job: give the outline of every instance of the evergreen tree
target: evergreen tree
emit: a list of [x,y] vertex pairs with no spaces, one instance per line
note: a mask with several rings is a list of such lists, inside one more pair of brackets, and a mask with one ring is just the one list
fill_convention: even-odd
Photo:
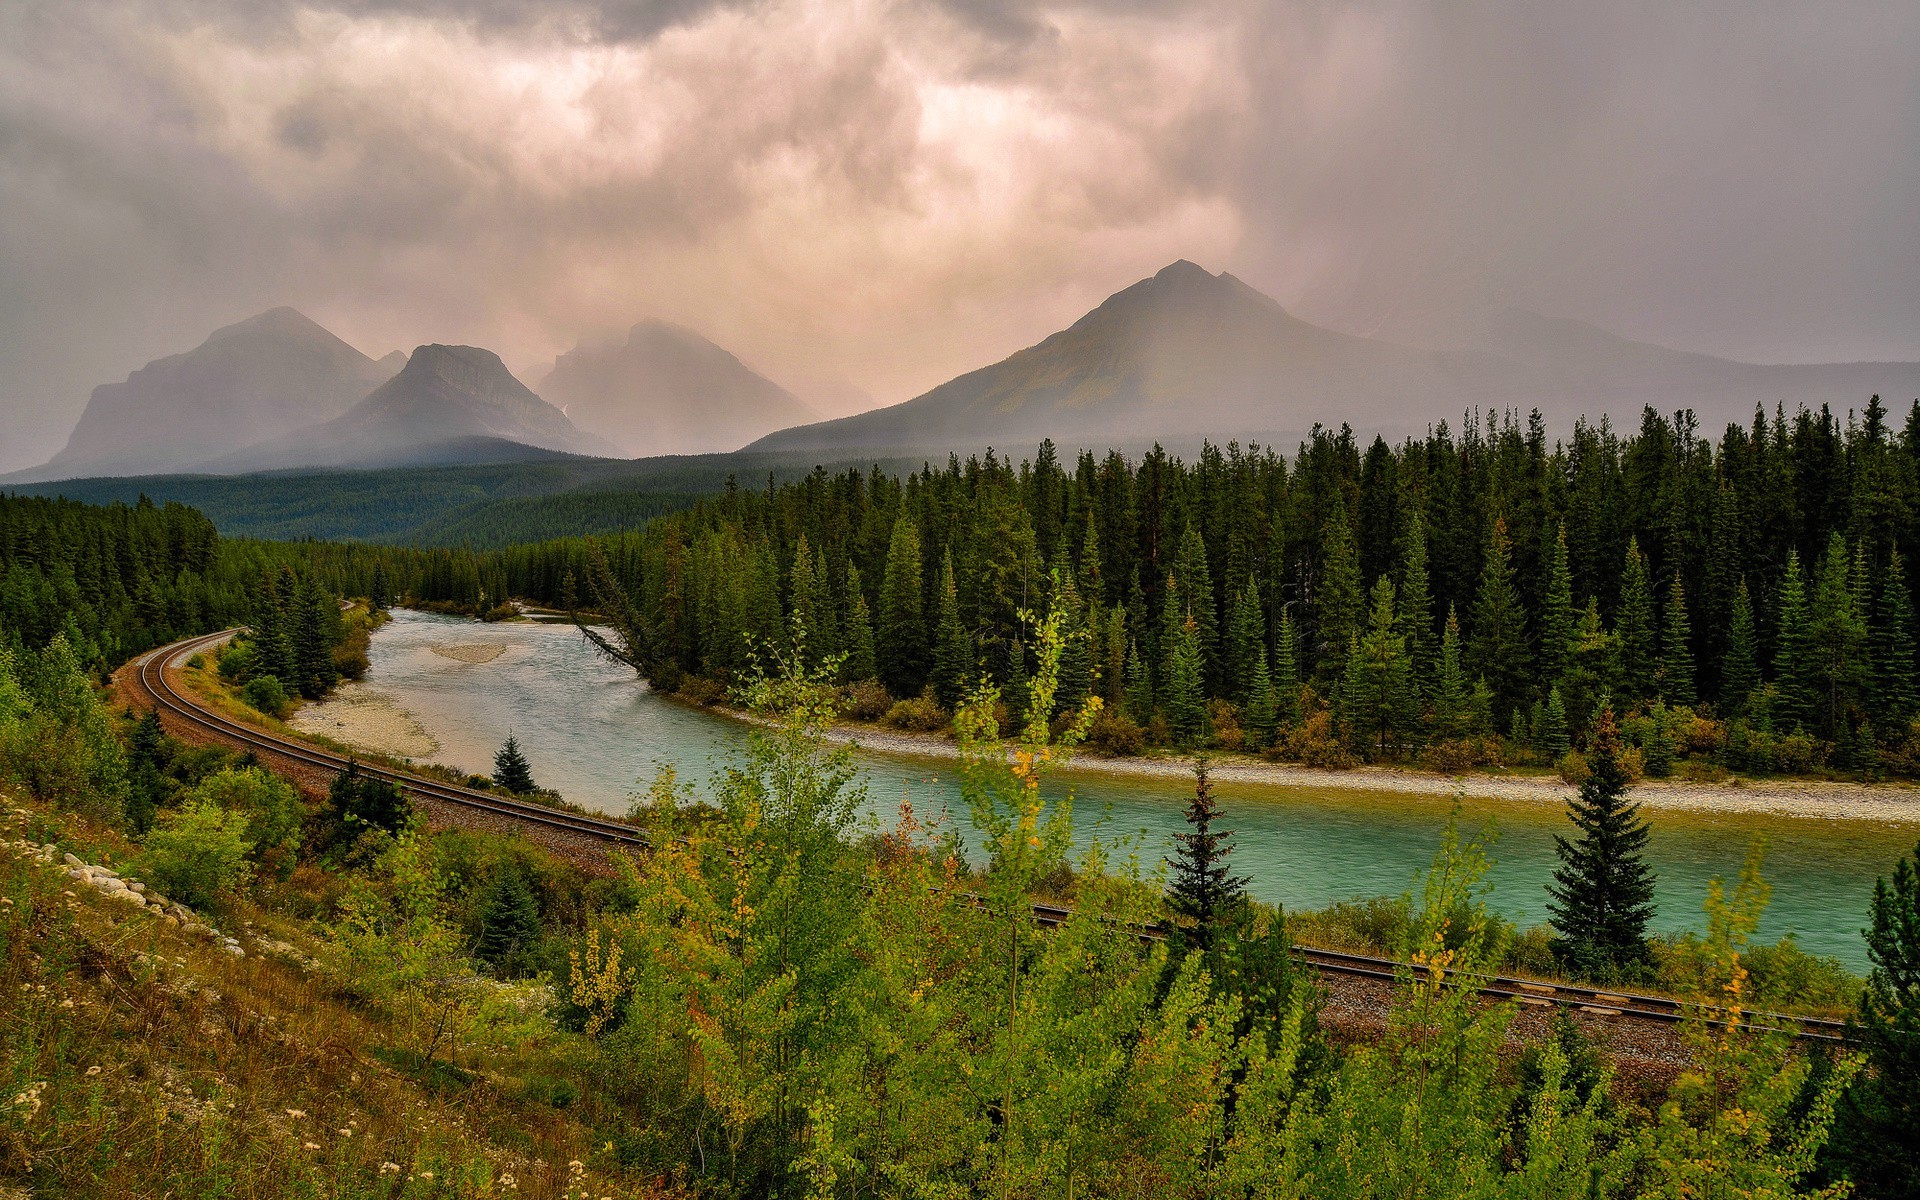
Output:
[[489,887],[482,903],[480,930],[475,945],[475,953],[481,959],[498,967],[507,967],[524,958],[536,945],[541,934],[541,922],[538,901],[522,869],[514,865],[502,869]]
[[1171,645],[1168,657],[1165,705],[1167,716],[1176,744],[1184,748],[1198,745],[1205,736],[1206,717],[1198,623],[1188,618],[1180,622],[1168,640]]
[[1151,677],[1137,644],[1129,642],[1125,668],[1125,707],[1128,714],[1138,725],[1145,726],[1151,721],[1155,705],[1155,700]]
[[1185,943],[1203,953],[1215,949],[1223,933],[1246,904],[1246,877],[1232,875],[1227,861],[1232,852],[1231,831],[1215,831],[1212,824],[1222,816],[1211,787],[1205,755],[1195,762],[1195,794],[1185,813],[1189,831],[1173,835],[1179,847],[1171,861],[1172,881],[1167,894],[1168,905],[1176,916],[1176,927]]
[[1450,610],[1441,641],[1440,661],[1434,690],[1433,713],[1433,727],[1436,737],[1446,741],[1467,736],[1470,718],[1471,691],[1460,661],[1460,634],[1457,613]]
[[1811,716],[1816,732],[1822,737],[1841,742],[1849,740],[1869,677],[1868,638],[1865,615],[1860,609],[1862,585],[1843,537],[1836,532],[1830,539],[1820,567],[1815,593],[1808,609],[1809,688],[1814,707]]
[[1493,702],[1499,711],[1509,711],[1526,700],[1530,689],[1530,669],[1523,610],[1516,590],[1505,519],[1497,517],[1492,524],[1475,602],[1471,664],[1491,690]]
[[824,647],[820,633],[822,610],[820,591],[815,571],[815,557],[803,532],[798,540],[789,574],[788,628],[790,637],[789,650],[809,665],[820,660]]
[[1558,683],[1571,667],[1576,644],[1576,615],[1573,605],[1572,581],[1564,526],[1557,526],[1554,537],[1548,544],[1546,567],[1546,587],[1542,602],[1540,626],[1540,673],[1542,681],[1551,688]]
[[412,820],[411,804],[399,788],[383,780],[362,774],[357,762],[350,759],[346,770],[335,776],[329,788],[328,804],[338,821],[351,833],[369,829],[397,832]]
[[1290,614],[1283,608],[1278,628],[1272,673],[1273,683],[1277,699],[1276,716],[1280,725],[1291,726],[1298,723],[1301,718],[1300,703],[1301,682],[1297,665],[1297,640]]
[[949,550],[943,560],[940,587],[938,623],[935,632],[931,683],[939,703],[949,711],[955,711],[975,683],[976,660],[974,645],[962,625],[959,612],[957,583]]
[[1436,664],[1433,611],[1424,522],[1419,510],[1414,508],[1404,539],[1401,557],[1401,579],[1397,594],[1397,630],[1403,639],[1417,696],[1425,696],[1431,692]]
[[1914,613],[1912,596],[1905,578],[1902,555],[1893,551],[1882,581],[1876,621],[1872,629],[1874,718],[1878,726],[1904,734],[1920,710],[1920,686],[1916,686],[1915,669]]
[[369,607],[376,612],[384,611],[389,607],[391,600],[390,589],[383,561],[376,561],[369,590]]
[[922,595],[921,544],[918,529],[904,514],[895,520],[887,554],[880,598],[876,645],[880,678],[892,695],[905,698],[918,695],[927,680],[928,650]]
[[[128,790],[125,805],[125,816],[129,828],[137,834],[144,834],[151,828],[158,811],[166,802],[168,793],[161,760],[164,734],[155,708],[144,711],[129,738],[127,770]],[[0,697],[0,726],[4,726],[7,706]],[[0,683],[4,683],[7,673],[0,663]]]
[[1570,739],[1565,707],[1558,686],[1550,690],[1542,708],[1540,720],[1536,722],[1534,736],[1542,754],[1551,762],[1557,762],[1570,751]]
[[1603,711],[1595,724],[1588,761],[1589,775],[1569,805],[1569,818],[1580,833],[1575,841],[1556,835],[1556,851],[1561,863],[1548,890],[1550,918],[1557,935],[1552,943],[1555,954],[1580,976],[1605,980],[1631,977],[1647,962],[1646,928],[1653,914],[1654,877],[1642,857],[1650,833],[1637,804],[1627,801],[1628,780],[1619,762],[1619,734],[1610,711]]
[[1375,584],[1368,630],[1348,660],[1346,687],[1347,716],[1359,744],[1373,754],[1385,756],[1409,735],[1417,719],[1417,701],[1412,687],[1411,672],[1403,637],[1395,631],[1394,587],[1384,574]]
[[1247,707],[1246,733],[1248,748],[1255,750],[1263,749],[1273,743],[1279,718],[1279,700],[1276,693],[1265,649],[1261,648],[1256,651],[1255,664]]
[[1774,680],[1778,693],[1777,712],[1785,729],[1806,725],[1812,718],[1813,706],[1812,677],[1813,672],[1811,634],[1803,579],[1797,551],[1789,549],[1779,593],[1779,614],[1777,646],[1774,659]]
[[1590,598],[1577,626],[1572,664],[1560,681],[1564,702],[1569,713],[1570,724],[1577,719],[1581,729],[1606,704],[1618,677],[1619,639],[1605,628],[1596,599]]
[[1665,700],[1674,705],[1692,706],[1696,701],[1694,661],[1690,643],[1691,633],[1681,577],[1676,573],[1671,583],[1663,628],[1662,683],[1661,692]]
[[1093,663],[1086,608],[1071,573],[1060,569],[1054,576],[1055,585],[1052,604],[1060,616],[1060,661],[1055,706],[1055,713],[1079,711],[1093,691]]
[[845,657],[842,669],[843,679],[847,682],[860,682],[877,678],[877,667],[874,634],[869,608],[862,589],[858,567],[849,563],[847,575],[848,613],[845,631]]
[[1227,638],[1224,667],[1232,688],[1229,698],[1243,707],[1250,705],[1253,686],[1253,669],[1257,655],[1265,644],[1264,620],[1258,588],[1253,576],[1249,575],[1244,584],[1235,594]]
[[1732,603],[1726,653],[1721,670],[1720,708],[1724,715],[1734,715],[1744,711],[1748,697],[1760,683],[1757,646],[1757,636],[1751,599],[1745,580],[1741,579],[1736,586]]
[[1352,531],[1344,504],[1335,502],[1322,529],[1320,575],[1314,598],[1317,633],[1314,667],[1316,677],[1328,685],[1343,679],[1347,649],[1356,641],[1365,621],[1365,603]]
[[1177,592],[1184,620],[1192,621],[1202,661],[1203,684],[1207,693],[1217,693],[1223,688],[1224,674],[1221,666],[1216,601],[1204,543],[1197,524],[1190,522],[1183,536],[1174,569],[1173,586]]
[[1029,718],[1030,684],[1026,660],[1026,650],[1023,640],[1016,638],[1007,643],[1007,668],[1003,696],[1009,712],[1009,720],[1015,730],[1024,728]]
[[529,763],[520,750],[514,737],[511,734],[495,756],[493,778],[495,785],[513,794],[524,795],[536,790]]
[[1629,539],[1622,579],[1620,606],[1615,630],[1620,642],[1620,672],[1617,690],[1623,701],[1634,709],[1655,695],[1658,668],[1654,606],[1645,560],[1639,548],[1637,538]]
[[1865,1052],[1866,1068],[1842,1097],[1831,1155],[1864,1197],[1920,1198],[1920,1155],[1914,1154],[1914,1131],[1920,1128],[1920,846],[1912,855],[1902,857],[1895,865],[1890,886],[1885,876],[1877,879],[1871,904],[1871,926],[1865,933],[1871,970],[1852,1026],[1857,1048]]

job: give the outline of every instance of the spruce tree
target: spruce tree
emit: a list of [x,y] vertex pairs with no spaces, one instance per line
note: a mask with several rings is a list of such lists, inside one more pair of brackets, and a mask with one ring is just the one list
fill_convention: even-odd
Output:
[[518,795],[529,794],[536,790],[529,763],[520,750],[514,737],[511,734],[495,756],[493,778],[495,785],[511,793]]
[[1091,641],[1088,630],[1087,611],[1071,573],[1062,570],[1055,575],[1055,585],[1051,603],[1059,613],[1061,642],[1055,708],[1056,713],[1078,711],[1092,693],[1094,679]]
[[1151,720],[1155,705],[1151,675],[1136,643],[1129,642],[1125,668],[1125,688],[1124,697],[1127,714],[1139,725],[1145,727]]
[[1365,603],[1351,528],[1344,503],[1335,501],[1321,531],[1320,574],[1314,597],[1317,637],[1313,666],[1316,678],[1331,686],[1343,678],[1347,652],[1360,633],[1365,619]]
[[386,611],[392,601],[384,561],[376,561],[373,571],[369,597],[369,606],[374,612]]
[[1471,666],[1490,687],[1496,711],[1507,712],[1527,699],[1531,684],[1530,665],[1522,606],[1516,590],[1505,519],[1496,517],[1492,524],[1474,608]]
[[1778,692],[1777,711],[1783,725],[1787,730],[1810,723],[1813,711],[1811,634],[1803,578],[1797,550],[1789,549],[1779,593],[1778,635],[1773,667],[1774,682]]
[[1870,927],[1864,932],[1871,969],[1851,1026],[1856,1048],[1864,1052],[1867,1066],[1841,1099],[1830,1154],[1862,1196],[1920,1198],[1920,1155],[1914,1154],[1914,1131],[1920,1128],[1920,848],[1896,862],[1891,880],[1877,878],[1870,909]]
[[1620,674],[1618,692],[1623,701],[1634,709],[1655,695],[1658,669],[1654,604],[1645,560],[1635,538],[1629,540],[1622,578],[1619,612],[1615,630],[1620,640]]
[[822,640],[819,635],[821,614],[820,595],[815,569],[815,557],[803,532],[798,540],[789,574],[788,630],[790,639],[788,650],[805,663],[817,662],[822,656]]
[[874,679],[878,675],[874,634],[869,607],[863,593],[861,577],[857,567],[849,563],[847,575],[848,613],[844,635],[845,657],[842,668],[843,679],[850,684]]
[[876,632],[876,649],[880,678],[892,695],[903,698],[917,696],[927,680],[928,652],[925,615],[922,602],[922,571],[921,544],[918,529],[911,519],[903,514],[895,520],[885,563]]
[[1433,723],[1435,736],[1442,741],[1463,738],[1468,732],[1471,692],[1460,659],[1460,635],[1457,613],[1450,609],[1442,637],[1439,667],[1434,688]]
[[1010,723],[1015,730],[1025,728],[1029,718],[1030,686],[1024,642],[1018,637],[1007,643],[1007,665],[1002,695],[1008,710]]
[[976,669],[975,650],[971,639],[962,625],[959,613],[957,584],[950,549],[944,557],[940,583],[938,624],[935,631],[931,682],[937,701],[950,712],[955,710],[976,682],[973,677]]
[[1247,708],[1246,731],[1248,748],[1255,750],[1263,749],[1273,744],[1279,717],[1279,704],[1265,650],[1261,648],[1256,651],[1255,663]]
[[1404,536],[1401,557],[1401,578],[1397,596],[1397,628],[1403,639],[1417,693],[1423,698],[1431,694],[1435,672],[1437,648],[1434,635],[1433,605],[1429,572],[1424,519],[1416,506]]
[[1648,960],[1646,929],[1653,915],[1654,877],[1642,857],[1651,831],[1639,815],[1639,806],[1627,800],[1629,781],[1619,762],[1620,740],[1612,712],[1603,710],[1595,724],[1588,760],[1589,774],[1569,806],[1569,818],[1580,833],[1575,841],[1556,835],[1556,851],[1561,863],[1548,890],[1550,916],[1556,935],[1551,945],[1555,954],[1576,974],[1605,981],[1635,976]]
[[1808,607],[1809,685],[1813,706],[1811,721],[1820,737],[1847,742],[1869,678],[1868,637],[1865,615],[1859,607],[1863,585],[1843,537],[1836,532],[1831,537],[1821,564],[1815,592]]
[[1393,584],[1383,574],[1374,586],[1368,630],[1348,660],[1345,715],[1357,737],[1371,755],[1385,756],[1411,733],[1418,711],[1403,637],[1396,632]]
[[1225,673],[1231,686],[1230,698],[1243,707],[1250,705],[1253,686],[1253,674],[1256,657],[1265,644],[1264,620],[1257,583],[1250,574],[1240,589],[1235,593],[1224,658]]
[[1757,635],[1751,599],[1745,580],[1741,578],[1735,588],[1727,640],[1727,651],[1721,666],[1721,689],[1718,704],[1723,715],[1731,716],[1743,713],[1748,698],[1761,681],[1758,660]]
[[1283,608],[1278,628],[1272,671],[1273,683],[1277,699],[1276,717],[1280,725],[1291,726],[1298,723],[1302,715],[1300,710],[1301,684],[1297,663],[1297,640],[1290,614]]
[[1671,584],[1662,632],[1663,644],[1661,675],[1661,694],[1669,704],[1691,707],[1696,701],[1694,660],[1690,643],[1691,631],[1687,613],[1683,582],[1676,571]]
[[1541,718],[1536,724],[1534,735],[1542,753],[1551,762],[1557,762],[1570,751],[1570,739],[1565,707],[1558,687],[1554,687],[1549,692],[1541,711]]
[[1175,915],[1178,934],[1187,945],[1204,953],[1214,948],[1221,939],[1221,933],[1246,904],[1246,877],[1232,875],[1227,861],[1232,852],[1231,831],[1215,831],[1213,824],[1222,814],[1212,791],[1206,758],[1202,755],[1195,763],[1195,794],[1185,813],[1189,831],[1173,835],[1179,846],[1170,862],[1173,877],[1167,893],[1168,906]]
[[1573,603],[1572,582],[1564,525],[1556,526],[1554,537],[1549,541],[1546,562],[1546,585],[1542,603],[1540,625],[1540,680],[1550,688],[1559,682],[1571,666],[1576,645],[1576,614]]
[[1168,722],[1177,745],[1186,749],[1199,744],[1205,736],[1206,715],[1204,697],[1198,622],[1188,619],[1180,622],[1168,640],[1172,647],[1168,655],[1165,705]]
[[537,899],[522,869],[514,864],[502,869],[489,887],[482,905],[480,930],[475,945],[475,953],[479,958],[498,967],[509,967],[533,949],[541,934],[541,920]]
[[1874,716],[1876,725],[1903,736],[1920,710],[1920,686],[1916,686],[1915,671],[1914,611],[1911,592],[1905,579],[1902,555],[1893,551],[1882,581],[1876,619],[1872,631]]
[[1196,641],[1201,655],[1204,689],[1208,694],[1224,690],[1215,596],[1204,543],[1197,523],[1190,522],[1183,536],[1174,569],[1174,580],[1185,619],[1194,622]]

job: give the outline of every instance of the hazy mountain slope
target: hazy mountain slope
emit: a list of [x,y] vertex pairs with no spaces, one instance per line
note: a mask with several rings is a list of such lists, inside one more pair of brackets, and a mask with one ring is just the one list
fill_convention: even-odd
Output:
[[178,470],[341,414],[394,374],[398,364],[375,362],[292,308],[281,307],[218,330],[196,349],[150,362],[123,382],[96,387],[65,448],[44,466],[15,477],[49,479],[80,475],[130,474]]
[[750,369],[735,356],[691,330],[651,320],[633,326],[624,342],[581,346],[559,357],[540,385],[540,393],[582,429],[601,436],[630,456],[707,453],[731,450],[772,431],[818,416],[783,388]]
[[992,366],[963,375],[908,402],[860,415],[781,431],[752,444],[754,449],[1015,447],[1049,436],[1069,446],[1138,446],[1156,439],[1180,446],[1205,438],[1285,438],[1318,424],[1351,423],[1363,431],[1413,432],[1472,407],[1538,407],[1563,427],[1582,414],[1633,419],[1645,403],[1666,411],[1694,407],[1704,424],[1749,417],[1756,403],[1859,405],[1876,390],[1895,407],[1920,394],[1920,363],[1757,366],[1636,343],[1578,324],[1511,313],[1473,350],[1427,350],[1327,330],[1297,319],[1237,279],[1181,261],[1111,297],[1067,329]]
[[529,449],[576,454],[604,454],[612,448],[576,428],[565,415],[521,384],[493,352],[476,347],[427,345],[418,347],[400,372],[341,416],[204,464],[202,469],[218,473],[306,467],[360,467],[488,461],[526,457]]

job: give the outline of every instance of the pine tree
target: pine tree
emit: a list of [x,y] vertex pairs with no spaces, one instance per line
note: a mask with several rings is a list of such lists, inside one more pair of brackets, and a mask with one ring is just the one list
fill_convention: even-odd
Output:
[[1231,688],[1230,697],[1243,708],[1251,703],[1254,663],[1265,642],[1263,614],[1256,581],[1250,574],[1244,584],[1235,594],[1224,657],[1224,666]]
[[1283,609],[1278,627],[1272,672],[1273,684],[1277,699],[1276,717],[1281,726],[1290,726],[1297,724],[1301,718],[1300,706],[1301,682],[1297,665],[1297,640],[1290,614]]
[[1645,561],[1635,538],[1629,540],[1621,586],[1620,608],[1615,630],[1620,642],[1620,674],[1618,692],[1624,703],[1635,709],[1655,694],[1658,664],[1653,600]]
[[904,514],[895,520],[887,555],[880,598],[876,645],[880,678],[892,695],[904,698],[918,695],[927,680],[928,654],[925,616],[922,601],[922,573],[921,544],[918,529]]
[[1691,635],[1682,580],[1677,571],[1671,583],[1662,634],[1663,646],[1661,673],[1662,684],[1661,693],[1667,702],[1680,706],[1692,706],[1696,701],[1694,660],[1690,643]]
[[494,762],[493,783],[504,790],[517,795],[529,794],[536,790],[529,763],[520,750],[514,737],[511,734],[495,756]]
[[1344,504],[1335,502],[1321,532],[1321,573],[1314,597],[1318,641],[1315,650],[1314,670],[1317,679],[1333,685],[1343,677],[1348,649],[1356,641],[1365,621],[1365,603],[1352,531]]
[[1530,666],[1522,607],[1516,591],[1506,524],[1503,518],[1493,520],[1475,604],[1471,664],[1490,688],[1496,709],[1505,712],[1525,701],[1530,689]]
[[1138,725],[1145,726],[1151,721],[1155,705],[1155,700],[1151,677],[1137,644],[1129,642],[1125,668],[1125,706],[1128,714]]
[[1248,747],[1256,751],[1273,744],[1279,715],[1279,704],[1265,650],[1261,648],[1256,651],[1255,664],[1247,707],[1246,734]]
[[542,933],[538,901],[524,873],[516,864],[502,869],[488,889],[482,906],[480,931],[475,944],[475,955],[497,967],[510,965],[533,949]]
[[1556,526],[1554,538],[1549,542],[1546,566],[1546,586],[1542,604],[1540,627],[1540,677],[1550,688],[1558,683],[1571,666],[1576,643],[1576,614],[1573,606],[1572,581],[1564,526]]
[[1401,579],[1397,594],[1397,630],[1403,639],[1417,695],[1425,696],[1431,692],[1436,662],[1432,601],[1424,520],[1416,507],[1404,537],[1401,558]]
[[296,675],[294,686],[309,699],[319,699],[337,681],[338,675],[333,663],[330,629],[338,614],[337,604],[332,596],[323,590],[311,575],[298,582],[293,610],[291,647]]
[[1874,717],[1877,726],[1904,734],[1920,710],[1920,686],[1916,686],[1915,669],[1914,612],[1911,592],[1905,579],[1902,555],[1893,551],[1882,581],[1876,621],[1872,629]]
[[1346,684],[1346,716],[1359,742],[1373,754],[1385,756],[1409,734],[1416,720],[1417,706],[1403,637],[1395,632],[1394,587],[1384,574],[1375,584],[1368,629],[1348,661]]
[[1812,720],[1818,735],[1836,741],[1847,741],[1852,733],[1853,721],[1869,678],[1868,637],[1865,615],[1859,608],[1863,586],[1843,536],[1834,533],[1821,563],[1814,596],[1808,608],[1809,686],[1813,703]]
[[1570,739],[1565,707],[1558,686],[1550,690],[1541,712],[1540,720],[1535,725],[1534,736],[1543,755],[1551,762],[1557,762],[1570,751]]
[[849,563],[847,575],[848,614],[845,631],[845,657],[842,668],[843,680],[853,683],[874,679],[877,673],[874,633],[869,608],[863,593],[861,577],[857,567]]
[[1748,697],[1760,683],[1757,646],[1757,636],[1751,599],[1745,580],[1741,579],[1736,586],[1732,604],[1726,654],[1722,662],[1719,704],[1723,715],[1732,716],[1744,711]]
[[1913,1153],[1913,1131],[1920,1126],[1920,846],[1895,864],[1891,882],[1878,877],[1870,907],[1870,928],[1865,931],[1870,971],[1854,1023],[1857,1048],[1867,1056],[1866,1068],[1842,1097],[1831,1150],[1862,1196],[1920,1198],[1920,1156]]
[[1434,688],[1433,723],[1435,736],[1441,740],[1459,739],[1467,735],[1470,715],[1471,690],[1460,662],[1460,635],[1457,613],[1450,610],[1441,641],[1440,663]]
[[1202,756],[1195,762],[1195,794],[1185,813],[1190,831],[1173,835],[1179,847],[1170,862],[1173,878],[1166,897],[1182,939],[1193,948],[1206,953],[1219,943],[1222,931],[1246,904],[1246,878],[1232,875],[1227,860],[1232,852],[1231,831],[1214,831],[1213,824],[1222,814],[1212,791],[1206,758]]
[[1205,737],[1206,720],[1198,623],[1189,619],[1180,622],[1169,639],[1171,646],[1168,656],[1165,706],[1168,720],[1176,744],[1184,748],[1195,746]]
[[815,571],[815,557],[803,532],[798,540],[789,574],[788,632],[791,639],[787,650],[806,663],[818,661],[822,655],[820,596]]
[[1553,952],[1577,974],[1605,981],[1633,976],[1648,959],[1646,931],[1653,914],[1654,877],[1642,857],[1651,831],[1639,815],[1639,806],[1625,799],[1630,784],[1619,762],[1620,741],[1612,713],[1604,710],[1595,724],[1587,778],[1569,805],[1569,818],[1580,833],[1575,842],[1556,835],[1556,851],[1561,863],[1548,890],[1550,916],[1555,932]]
[[389,607],[391,600],[390,589],[383,560],[375,562],[370,588],[369,603],[371,609],[376,612],[383,611]]
[[953,712],[975,684],[976,658],[974,646],[962,624],[959,613],[957,585],[950,549],[943,559],[940,587],[938,620],[934,639],[933,666],[930,681],[940,705]]
[[1790,729],[1810,723],[1813,710],[1811,633],[1802,573],[1797,551],[1789,549],[1779,593],[1779,630],[1774,662],[1774,680],[1779,696],[1777,710],[1783,727]]
[[1190,522],[1183,536],[1174,571],[1173,582],[1185,620],[1194,622],[1196,641],[1201,655],[1204,692],[1215,693],[1224,690],[1217,622],[1216,600],[1204,544],[1197,524]]
[[1054,593],[1051,602],[1060,615],[1061,643],[1055,704],[1055,712],[1077,712],[1092,693],[1094,679],[1091,641],[1088,630],[1087,611],[1071,573],[1061,569],[1055,574]]

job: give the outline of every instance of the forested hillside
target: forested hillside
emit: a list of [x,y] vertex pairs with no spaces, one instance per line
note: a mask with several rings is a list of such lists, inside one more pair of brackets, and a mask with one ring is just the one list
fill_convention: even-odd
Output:
[[[980,672],[1017,686],[1030,666],[1017,612],[1061,603],[1069,615],[1069,659],[1061,704],[1097,690],[1113,710],[1095,737],[1123,750],[1139,740],[1279,747],[1298,756],[1437,757],[1441,766],[1521,755],[1552,763],[1580,738],[1602,700],[1649,718],[1628,732],[1653,771],[1694,747],[1758,769],[1911,767],[1916,702],[1911,561],[1920,532],[1913,519],[1920,468],[1920,404],[1895,428],[1876,399],[1859,419],[1776,411],[1707,439],[1685,412],[1669,420],[1650,411],[1632,433],[1582,423],[1567,441],[1549,443],[1539,419],[1473,415],[1396,446],[1321,429],[1291,457],[1266,447],[1208,447],[1190,464],[1163,453],[1058,461],[1050,444],[1021,464],[992,455],[896,475],[847,471],[764,490],[736,487],[637,533],[595,541],[643,617],[652,675],[671,686],[685,673],[724,681],[746,664],[750,638],[779,644],[801,627],[811,656],[846,653],[849,682],[876,676],[895,700],[931,695],[948,712]],[[460,604],[510,594],[561,604],[569,578],[587,596],[591,544],[576,539],[474,553],[387,554],[397,591]]]

